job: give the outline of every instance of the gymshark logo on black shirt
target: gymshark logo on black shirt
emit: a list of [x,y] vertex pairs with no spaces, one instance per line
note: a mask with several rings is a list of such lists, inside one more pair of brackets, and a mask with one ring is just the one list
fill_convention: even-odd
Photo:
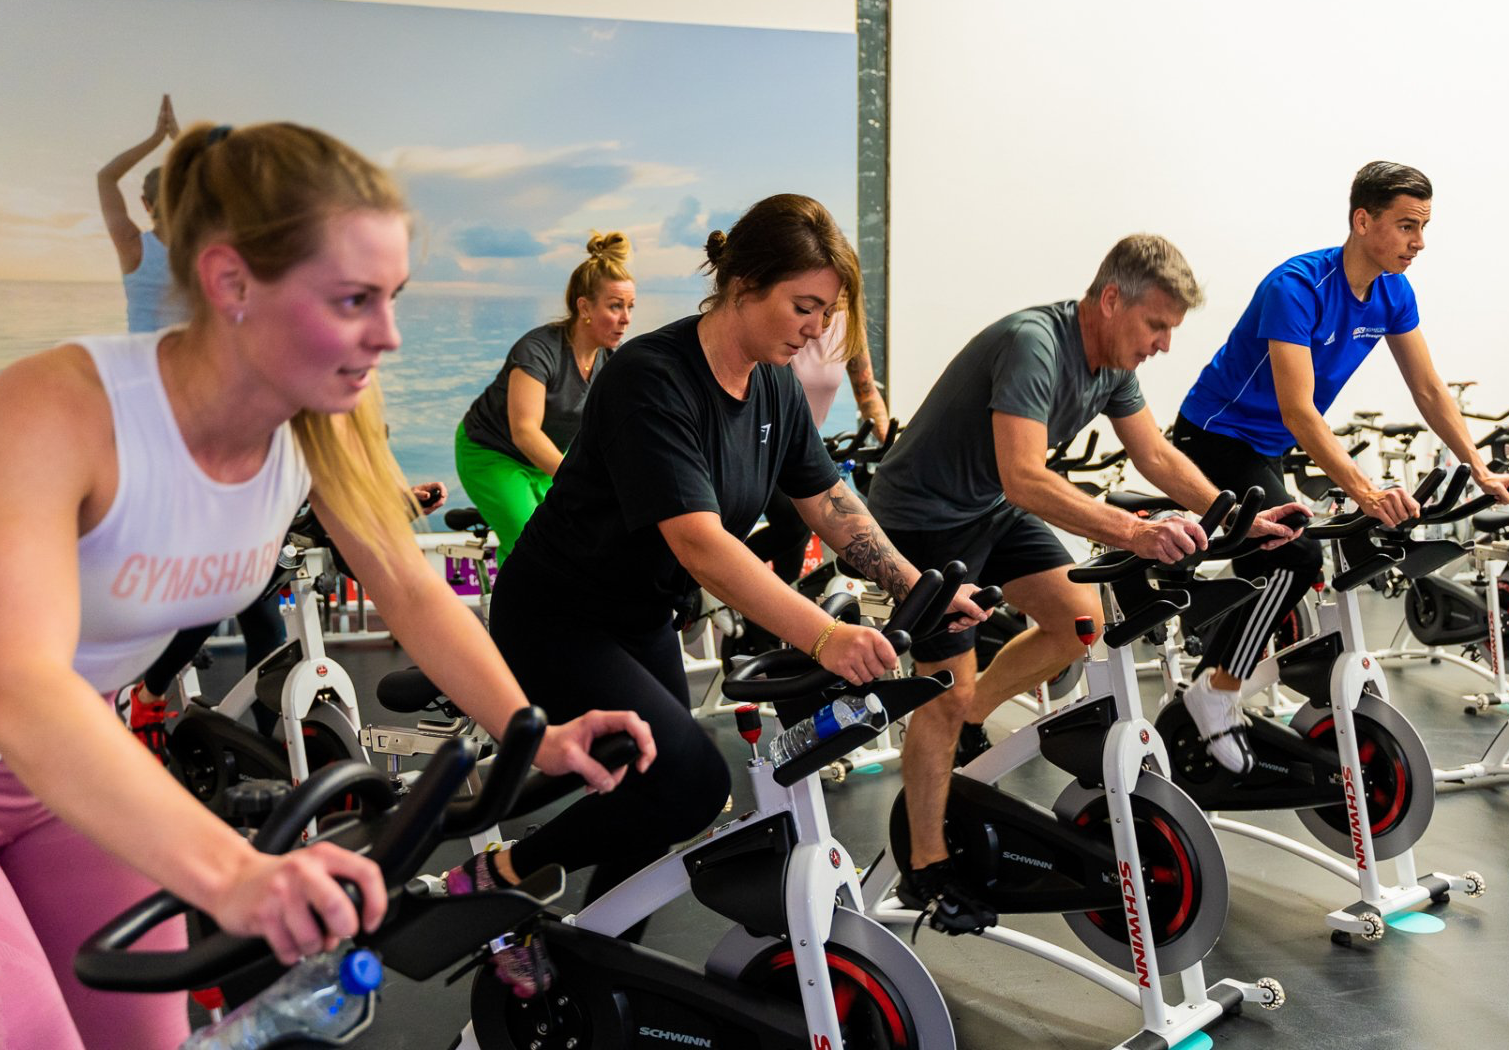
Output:
[[761,425],[761,444],[763,445],[768,443],[768,439],[772,424],[768,423]]

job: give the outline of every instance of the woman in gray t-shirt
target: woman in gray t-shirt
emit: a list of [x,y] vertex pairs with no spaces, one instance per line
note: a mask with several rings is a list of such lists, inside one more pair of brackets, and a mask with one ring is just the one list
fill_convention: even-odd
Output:
[[458,474],[466,492],[498,538],[500,558],[511,551],[526,522],[546,496],[567,447],[579,431],[586,392],[629,327],[636,289],[626,267],[630,246],[626,235],[616,232],[593,236],[587,245],[588,257],[571,275],[566,290],[567,317],[529,331],[515,343],[493,383],[475,400],[456,430],[455,451]]

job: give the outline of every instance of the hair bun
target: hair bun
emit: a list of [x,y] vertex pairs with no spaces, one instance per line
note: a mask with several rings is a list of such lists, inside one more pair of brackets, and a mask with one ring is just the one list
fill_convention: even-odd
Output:
[[586,246],[589,258],[609,262],[622,266],[627,262],[630,251],[630,243],[626,235],[618,231],[614,231],[604,234],[593,231]]
[[709,234],[705,246],[705,252],[710,262],[716,265],[723,254],[727,243],[727,236],[722,230],[714,230]]

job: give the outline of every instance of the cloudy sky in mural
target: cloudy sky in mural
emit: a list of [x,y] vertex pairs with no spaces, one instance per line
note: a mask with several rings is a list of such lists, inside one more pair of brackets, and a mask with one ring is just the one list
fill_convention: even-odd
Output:
[[[161,92],[171,92],[181,122],[245,123],[285,118],[327,129],[392,167],[407,188],[416,216],[415,279],[524,292],[559,289],[593,228],[627,230],[635,242],[635,273],[644,291],[688,288],[707,232],[765,194],[791,190],[820,196],[851,234],[854,229],[854,38],[850,35],[770,31],[288,0],[160,0],[123,4],[105,0],[7,0],[7,29],[0,37],[0,142],[0,280],[114,280],[118,273],[96,204],[94,173],[109,158],[150,133]],[[122,184],[132,200],[146,163]]]

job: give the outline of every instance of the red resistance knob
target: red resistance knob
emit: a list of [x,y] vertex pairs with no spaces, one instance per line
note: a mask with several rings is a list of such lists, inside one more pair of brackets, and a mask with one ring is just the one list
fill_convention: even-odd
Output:
[[1089,646],[1095,642],[1097,635],[1094,618],[1090,617],[1077,617],[1075,621],[1075,631],[1082,644]]
[[754,704],[744,704],[736,709],[736,725],[739,733],[749,744],[754,745],[759,741],[762,730],[758,706]]
[[209,988],[191,991],[191,997],[205,1010],[223,1009],[225,1005],[225,996],[218,986]]

